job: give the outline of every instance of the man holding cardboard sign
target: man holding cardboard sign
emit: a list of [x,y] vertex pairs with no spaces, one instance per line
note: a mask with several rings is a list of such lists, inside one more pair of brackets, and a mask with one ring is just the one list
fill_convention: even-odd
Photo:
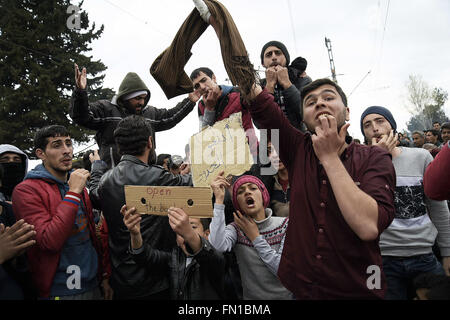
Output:
[[[114,299],[169,299],[169,280],[167,275],[161,270],[140,266],[135,263],[128,251],[129,243],[129,233],[123,222],[123,218],[120,211],[125,202],[124,185],[156,186],[188,186],[193,184],[190,175],[182,176],[175,176],[159,167],[148,165],[148,158],[153,150],[153,131],[151,125],[141,116],[133,115],[121,120],[114,132],[114,136],[117,146],[122,157],[118,165],[101,176],[104,171],[94,161],[91,177],[91,196],[103,211],[109,233],[109,243],[112,273],[110,283],[114,290]],[[143,215],[141,223],[141,231],[144,242],[151,244],[154,249],[169,251],[176,245],[175,235],[170,227],[167,217],[154,215]]]

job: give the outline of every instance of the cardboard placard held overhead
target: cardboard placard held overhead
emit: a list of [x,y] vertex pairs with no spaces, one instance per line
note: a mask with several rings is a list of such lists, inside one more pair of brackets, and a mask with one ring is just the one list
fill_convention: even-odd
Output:
[[125,185],[125,197],[127,208],[135,207],[138,213],[143,214],[150,214],[166,216],[168,208],[175,207],[183,209],[190,217],[207,218],[213,217],[212,197],[211,188],[180,187],[158,186],[139,186]]
[[199,133],[192,136],[190,141],[191,163],[191,169],[193,180],[194,187],[209,187],[211,182],[221,171],[225,172],[224,176],[233,175],[239,175],[250,169],[254,162],[250,150],[245,132],[242,125],[242,115],[240,111],[231,115],[227,118],[216,123],[212,127],[208,127]]

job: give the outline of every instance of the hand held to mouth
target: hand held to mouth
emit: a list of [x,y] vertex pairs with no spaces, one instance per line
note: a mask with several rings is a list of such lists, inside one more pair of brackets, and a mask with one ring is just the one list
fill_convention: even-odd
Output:
[[250,217],[246,215],[241,214],[240,211],[233,212],[234,220],[236,224],[252,242],[260,235],[259,230],[253,218]]
[[89,171],[88,171],[84,169],[77,169],[70,174],[70,177],[68,181],[69,187],[69,191],[74,193],[81,194],[83,191],[85,186],[90,175]]
[[338,133],[337,128],[337,123],[336,118],[330,115],[322,115],[319,117],[320,125],[315,127],[315,132],[312,136],[313,147],[316,155],[323,165],[330,160],[334,160],[340,156],[344,149],[346,144],[345,139],[347,134],[347,130],[350,125],[349,123],[344,124]]

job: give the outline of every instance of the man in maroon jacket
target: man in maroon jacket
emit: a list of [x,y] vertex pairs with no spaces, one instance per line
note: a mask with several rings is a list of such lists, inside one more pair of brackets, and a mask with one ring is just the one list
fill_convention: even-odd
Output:
[[434,160],[430,163],[426,169],[423,180],[425,194],[430,198],[436,200],[450,200],[450,141],[448,141],[442,148]]
[[291,185],[290,222],[278,273],[283,284],[299,299],[379,299],[384,297],[386,285],[378,242],[380,233],[392,222],[394,215],[394,201],[395,171],[389,154],[380,148],[354,144],[347,134],[349,110],[344,92],[337,84],[328,79],[319,79],[302,89],[303,119],[309,132],[304,133],[292,127],[269,93],[258,86],[254,87],[249,108],[253,119],[267,129],[279,129],[280,137],[279,152],[280,158],[287,168]]
[[22,219],[34,226],[36,243],[28,252],[29,263],[34,283],[38,289],[39,297],[43,299],[100,299],[99,285],[101,257],[100,245],[95,234],[95,226],[91,203],[85,186],[90,174],[87,170],[79,169],[72,171],[73,145],[66,127],[54,125],[42,128],[37,132],[34,139],[36,156],[42,160],[42,164],[38,166],[27,174],[24,181],[15,187],[13,194],[13,209],[17,220]]

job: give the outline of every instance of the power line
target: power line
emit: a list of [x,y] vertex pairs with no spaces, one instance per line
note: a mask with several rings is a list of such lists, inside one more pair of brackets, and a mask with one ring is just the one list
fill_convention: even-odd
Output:
[[292,10],[290,0],[287,0],[288,8],[290,19],[291,28],[294,41],[295,52],[296,54],[298,53],[298,49],[297,46],[295,30],[293,21]]
[[349,95],[349,98],[353,93],[360,85],[371,72],[371,70],[368,71],[368,72],[363,78],[351,92]]
[[381,43],[380,46],[380,55],[378,63],[378,67],[381,63],[383,53],[383,49],[384,41],[386,30],[388,16],[389,12],[390,4],[390,0],[388,0],[388,4],[387,6],[385,18],[383,30]]

